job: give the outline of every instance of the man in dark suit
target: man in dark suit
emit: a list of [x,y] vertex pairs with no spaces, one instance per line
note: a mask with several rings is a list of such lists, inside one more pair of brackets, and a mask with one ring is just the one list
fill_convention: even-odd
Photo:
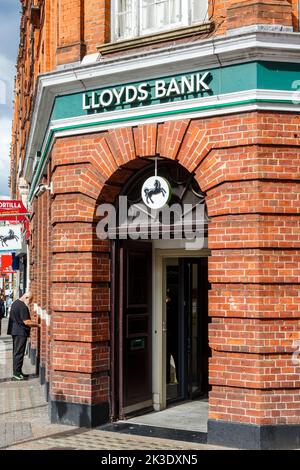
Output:
[[27,379],[26,375],[22,373],[22,369],[26,346],[27,339],[30,335],[30,328],[40,326],[38,323],[31,320],[30,314],[28,306],[31,302],[32,296],[30,292],[26,293],[12,304],[10,312],[7,334],[12,336],[13,340],[13,375],[12,380],[19,381]]

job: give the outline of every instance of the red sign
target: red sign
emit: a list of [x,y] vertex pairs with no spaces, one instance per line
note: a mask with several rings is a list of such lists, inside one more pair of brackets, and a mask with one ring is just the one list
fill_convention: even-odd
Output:
[[20,222],[25,220],[25,216],[28,212],[26,208],[21,200],[0,200],[0,220],[11,221],[16,221]]
[[26,216],[29,213],[21,200],[0,200],[0,221],[8,221],[14,223],[18,223],[23,222],[24,224],[23,228],[25,239],[28,240],[30,236],[29,222]]
[[10,254],[6,255],[2,255],[1,258],[1,270],[2,274],[7,275],[5,274],[10,274],[14,273],[13,269],[12,268],[12,255]]

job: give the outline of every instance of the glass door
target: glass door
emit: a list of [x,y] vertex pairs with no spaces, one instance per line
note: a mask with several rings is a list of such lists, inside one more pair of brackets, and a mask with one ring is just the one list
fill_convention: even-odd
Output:
[[196,398],[206,394],[208,390],[208,287],[207,258],[178,258],[171,260],[167,260],[166,273],[166,383],[167,403]]
[[183,259],[181,263],[181,267],[183,291],[183,303],[186,335],[185,344],[186,367],[185,394],[187,399],[193,399],[198,397],[207,393],[208,389],[208,291],[207,268],[207,258],[201,258],[197,259]]
[[185,359],[185,331],[184,314],[182,302],[182,292],[180,288],[180,269],[178,257],[173,259],[167,260],[166,269],[166,319],[165,323],[166,341],[166,397],[168,403],[185,399]]

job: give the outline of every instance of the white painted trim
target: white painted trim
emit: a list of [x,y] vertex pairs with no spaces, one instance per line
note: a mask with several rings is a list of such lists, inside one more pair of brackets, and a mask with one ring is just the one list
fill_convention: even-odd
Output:
[[163,293],[166,291],[164,275],[164,267],[163,258],[157,255],[153,248],[153,256],[152,283],[153,287],[152,292],[152,303],[153,307],[152,316],[152,385],[153,407],[156,412],[166,408],[166,367],[164,359],[166,356],[166,341],[164,337],[163,326],[163,318],[165,317],[163,299]]
[[81,65],[84,66],[94,64],[98,61],[99,57],[99,53],[94,53],[92,54],[88,54],[84,56],[81,62]]
[[26,148],[26,156],[24,166],[24,176],[30,182],[33,159],[36,153],[41,147],[48,124],[55,96],[62,94],[74,93],[102,87],[119,85],[133,81],[138,81],[166,75],[166,73],[175,74],[185,73],[192,70],[198,70],[257,60],[268,60],[299,63],[300,34],[285,32],[266,32],[258,31],[254,28],[246,33],[237,32],[233,34],[186,44],[175,45],[149,51],[141,51],[115,58],[98,58],[100,62],[65,70],[61,70],[41,75],[38,79],[36,97],[32,117],[29,136]]
[[293,33],[293,27],[291,26],[287,26],[275,24],[258,24],[254,25],[250,25],[231,29],[226,32],[226,36],[230,36],[240,34],[246,34],[256,32],[263,32],[284,33]]
[[[185,109],[187,113],[192,112],[194,107],[217,106],[221,104],[234,104],[236,102],[248,100],[279,100],[288,101],[293,99],[295,91],[269,90],[260,90],[254,89],[250,90],[206,97],[168,103],[159,103],[145,107],[133,108],[108,112],[104,114],[95,114],[87,116],[81,116],[70,118],[52,121],[51,130],[60,127],[79,125],[96,122],[100,120],[104,123],[114,119],[131,119],[134,117],[139,118],[139,116],[151,115],[157,113],[171,113],[175,111],[179,111]],[[126,126],[131,125],[129,121]]]
[[166,312],[164,299],[166,295],[166,279],[165,275],[166,267],[166,259],[171,258],[190,257],[195,258],[206,257],[210,256],[210,250],[206,249],[195,251],[190,251],[179,248],[169,250],[153,248],[153,267],[152,271],[153,275],[152,284],[154,288],[152,290],[152,303],[153,307],[152,324],[152,360],[153,406],[155,411],[159,411],[166,408],[166,333],[164,326],[164,322],[166,322]]
[[[251,105],[234,106],[229,108],[222,108],[220,113],[220,109],[210,110],[209,112],[201,111],[194,111],[183,113],[179,115],[161,116],[149,118],[137,118],[131,121],[112,123],[96,124],[92,126],[74,129],[68,129],[60,131],[55,131],[55,137],[57,138],[98,132],[111,129],[121,128],[149,123],[157,123],[167,121],[165,120],[172,121],[180,119],[184,119],[202,117],[206,117],[239,112],[244,112],[262,109],[255,104]],[[298,108],[300,113],[300,105]]]

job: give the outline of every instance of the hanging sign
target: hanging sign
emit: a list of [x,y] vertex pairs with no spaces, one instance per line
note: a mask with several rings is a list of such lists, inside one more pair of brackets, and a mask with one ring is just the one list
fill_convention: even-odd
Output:
[[168,182],[165,178],[157,176],[152,176],[145,181],[142,188],[142,199],[145,205],[151,209],[160,209],[164,207],[169,201],[171,196],[171,188]]
[[[0,200],[0,222],[3,221],[9,222],[12,224],[17,224],[23,223],[23,231],[25,240],[28,240],[30,237],[30,230],[28,218],[28,212],[26,208],[21,200]],[[3,248],[1,240],[0,241],[0,249]]]
[[12,274],[14,273],[14,271],[12,267],[12,255],[10,254],[6,255],[1,255],[1,272],[3,275]]
[[26,208],[21,200],[0,200],[0,222],[1,220],[10,221],[20,221],[18,222],[24,221],[28,212]]
[[0,251],[16,251],[21,249],[22,248],[21,225],[10,225],[0,226]]

